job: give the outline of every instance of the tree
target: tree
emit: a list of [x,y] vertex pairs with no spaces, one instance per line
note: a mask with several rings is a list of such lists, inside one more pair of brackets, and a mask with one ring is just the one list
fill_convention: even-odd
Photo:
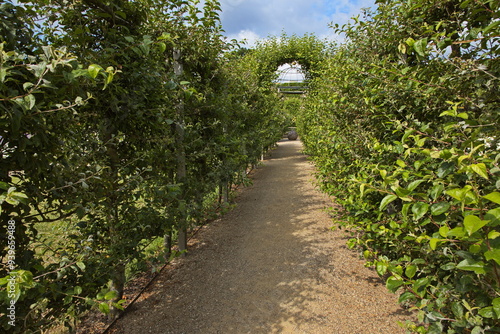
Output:
[[[74,319],[85,310],[95,306],[115,317],[123,303],[121,299],[130,264],[142,261],[145,246],[165,235],[174,235],[202,220],[206,213],[205,208],[220,186],[240,182],[248,166],[256,162],[265,148],[270,146],[281,134],[282,119],[273,115],[278,95],[270,89],[263,89],[254,81],[258,76],[256,59],[233,58],[230,45],[221,37],[217,13],[219,6],[215,1],[207,1],[202,9],[193,2],[149,0],[78,1],[46,0],[37,2],[21,1],[22,6],[2,7],[6,21],[2,27],[18,35],[30,30],[30,43],[21,45],[12,38],[1,45],[0,86],[2,165],[0,173],[2,227],[5,236],[15,220],[16,262],[15,270],[2,269],[0,295],[3,302],[17,301],[16,315],[24,325],[13,327],[4,316],[2,325],[7,331],[29,332],[47,328],[58,321],[74,327]],[[175,76],[173,50],[182,50],[184,74]],[[175,165],[183,150],[185,154],[186,176],[181,179]],[[175,129],[182,130],[184,137],[183,143],[175,140]],[[184,117],[180,119],[176,105],[184,104]],[[14,299],[8,293],[11,285],[16,288]],[[9,255],[8,246],[2,248],[2,256]],[[17,283],[9,285],[13,274]]]

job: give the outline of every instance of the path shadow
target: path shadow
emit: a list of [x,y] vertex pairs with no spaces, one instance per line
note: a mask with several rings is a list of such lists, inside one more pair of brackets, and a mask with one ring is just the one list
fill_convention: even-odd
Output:
[[[156,283],[113,328],[113,333],[203,333],[241,334],[246,333],[389,333],[384,326],[386,321],[379,322],[381,307],[376,304],[378,296],[354,296],[349,295],[361,286],[366,290],[380,283],[375,277],[367,277],[349,269],[346,260],[362,266],[354,253],[345,251],[344,236],[339,234],[334,242],[328,214],[323,210],[327,202],[312,186],[313,170],[300,149],[300,143],[284,140],[254,176],[253,184],[240,195],[235,209],[201,233],[200,242],[177,266],[160,277]],[[394,315],[407,316],[393,307]]]

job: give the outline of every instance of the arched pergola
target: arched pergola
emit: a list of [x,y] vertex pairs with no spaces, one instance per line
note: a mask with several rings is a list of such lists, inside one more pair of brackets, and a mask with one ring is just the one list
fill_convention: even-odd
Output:
[[306,74],[299,63],[294,62],[291,64],[286,64],[279,67],[277,71],[278,77],[276,80],[276,84],[278,85],[278,91],[283,94],[304,94],[307,89],[307,83],[305,82],[305,78]]
[[306,81],[314,78],[319,72],[318,65],[325,59],[325,55],[328,51],[328,42],[318,39],[315,35],[309,34],[300,37],[295,35],[289,36],[283,34],[279,37],[272,37],[257,44],[255,50],[259,65],[259,74],[261,82],[272,82],[277,79],[277,75],[276,71],[280,65],[296,63],[299,64],[304,72]]

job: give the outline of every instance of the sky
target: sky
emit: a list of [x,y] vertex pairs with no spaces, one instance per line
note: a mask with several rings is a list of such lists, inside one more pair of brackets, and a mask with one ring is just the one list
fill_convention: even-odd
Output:
[[254,45],[256,40],[272,36],[279,36],[284,32],[288,35],[294,34],[301,36],[307,33],[312,33],[321,39],[341,40],[340,36],[335,36],[333,29],[329,28],[330,23],[346,24],[354,16],[360,14],[362,8],[375,8],[375,0],[221,0],[222,13],[220,17],[225,34],[228,38],[240,40],[246,39],[250,47]]

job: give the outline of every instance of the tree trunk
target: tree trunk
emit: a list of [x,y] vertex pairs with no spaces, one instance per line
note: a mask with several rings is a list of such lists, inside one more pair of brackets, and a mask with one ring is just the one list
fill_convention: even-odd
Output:
[[[185,186],[186,170],[185,143],[184,129],[185,125],[184,120],[184,103],[181,97],[179,102],[176,107],[177,112],[176,133],[177,159],[177,172],[176,181],[178,184],[182,184],[181,199],[184,200],[186,193],[186,184]],[[179,251],[183,252],[181,256],[185,254],[183,251],[187,250],[187,236],[186,205],[179,205],[180,213],[179,211],[178,232],[178,245]],[[177,49],[173,51],[174,67],[174,73],[179,79],[183,74],[183,65],[181,61],[181,51]]]
[[[119,199],[117,189],[119,175],[118,171],[120,162],[119,155],[113,140],[116,130],[112,119],[108,119],[105,126],[103,137],[104,143],[106,147],[109,160],[110,173],[109,177],[110,181],[110,186],[107,192],[107,221],[110,239],[110,249],[115,249],[121,254],[121,248],[119,245],[122,241],[122,237],[120,232]],[[110,286],[110,290],[115,291],[116,295],[110,302],[115,303],[122,300],[125,282],[125,265],[121,263],[112,265],[110,277],[111,281]],[[109,317],[111,319],[117,318],[121,311],[117,308],[111,305]]]
[[[113,303],[117,303],[123,298],[124,288],[126,278],[125,273],[125,265],[120,263],[121,264],[115,264],[112,269],[113,271],[111,275],[112,277],[111,281],[110,290],[116,293],[115,297],[110,301]],[[120,314],[121,310],[111,305],[109,316],[110,319],[116,319]]]
[[172,238],[171,231],[170,231],[164,235],[164,246],[165,252],[164,257],[166,262],[169,262],[171,254],[172,254]]

